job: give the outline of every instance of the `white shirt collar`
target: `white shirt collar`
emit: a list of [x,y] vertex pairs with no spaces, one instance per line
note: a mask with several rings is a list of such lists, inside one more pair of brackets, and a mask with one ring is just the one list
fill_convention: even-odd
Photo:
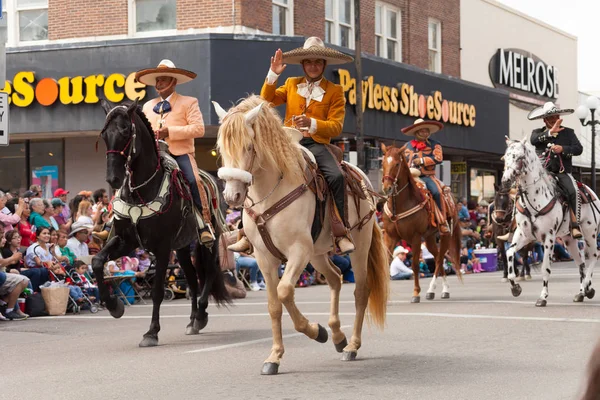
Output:
[[309,84],[306,80],[301,83],[297,84],[297,93],[301,96],[307,99],[307,102],[311,100],[315,100],[316,101],[321,102],[325,93],[325,91],[320,85],[323,79],[322,78],[312,84],[312,92],[309,88]]

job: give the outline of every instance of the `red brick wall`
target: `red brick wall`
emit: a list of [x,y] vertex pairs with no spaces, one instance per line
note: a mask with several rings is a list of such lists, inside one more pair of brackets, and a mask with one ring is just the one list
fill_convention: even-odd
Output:
[[81,37],[127,34],[128,25],[127,12],[128,14],[127,0],[49,0],[48,5],[48,32],[50,40]]
[[[182,30],[192,28],[206,28],[222,26],[229,26],[233,25],[232,0],[177,0],[177,29]],[[239,24],[241,20],[241,0],[235,0],[235,13],[236,24]]]
[[266,32],[272,32],[272,0],[256,0],[248,1],[246,0],[241,2],[241,25]]
[[294,0],[294,35],[307,37],[316,36],[324,39],[325,31],[325,1],[303,0]]

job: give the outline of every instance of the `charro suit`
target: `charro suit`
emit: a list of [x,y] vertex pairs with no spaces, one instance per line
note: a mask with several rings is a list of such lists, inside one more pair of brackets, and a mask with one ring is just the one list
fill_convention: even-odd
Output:
[[[169,98],[171,111],[162,115],[163,125],[168,127],[168,135],[165,140],[169,146],[169,152],[174,156],[190,186],[195,203],[202,211],[204,222],[210,222],[210,213],[208,209],[208,200],[199,176],[195,159],[195,150],[194,139],[204,137],[204,125],[197,99],[192,97],[180,95],[175,92]],[[161,115],[154,112],[154,108],[162,99],[156,98],[144,103],[143,110],[154,130],[159,130],[161,123]]]

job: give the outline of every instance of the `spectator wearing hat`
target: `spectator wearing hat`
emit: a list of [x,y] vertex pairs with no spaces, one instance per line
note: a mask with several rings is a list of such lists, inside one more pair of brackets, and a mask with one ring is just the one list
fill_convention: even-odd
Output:
[[41,198],[41,194],[42,190],[40,185],[34,184],[30,186],[29,190],[32,194],[31,198]]
[[394,249],[392,262],[390,266],[390,276],[392,280],[407,280],[412,278],[413,272],[411,268],[407,265],[406,256],[408,252],[403,246],[399,246]]
[[58,198],[54,198],[51,200],[51,204],[54,210],[54,218],[58,225],[60,230],[67,232],[70,230],[71,225],[71,221],[65,218],[63,214],[64,208],[66,204],[62,199]]
[[63,207],[61,214],[65,221],[69,219],[71,212],[68,203],[67,196],[70,192],[62,188],[58,188],[54,193],[54,198],[58,198],[65,204]]
[[[19,223],[21,216],[26,205],[22,199],[19,199],[18,205],[14,213],[15,214],[7,214],[3,212],[0,212],[0,223],[3,227],[4,231],[7,232],[13,230],[13,226]],[[5,208],[6,204],[8,200],[6,193],[0,191],[0,210]]]
[[71,229],[69,236],[70,237],[67,242],[67,246],[73,253],[78,259],[89,256],[89,249],[87,243],[86,243],[92,230],[93,226],[89,224],[84,224],[86,223],[78,221],[72,224]]

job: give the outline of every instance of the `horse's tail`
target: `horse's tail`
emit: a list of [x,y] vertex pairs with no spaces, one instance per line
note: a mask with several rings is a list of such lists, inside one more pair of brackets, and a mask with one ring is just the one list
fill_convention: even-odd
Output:
[[461,270],[460,262],[461,240],[462,234],[461,227],[459,221],[457,213],[454,218],[454,223],[453,230],[451,234],[450,244],[449,249],[449,253],[450,259],[453,265],[459,281],[463,281]]
[[384,244],[381,230],[376,222],[373,227],[371,242],[368,255],[367,274],[367,283],[370,293],[368,303],[369,318],[382,330],[385,323],[388,297],[389,293],[389,280],[390,282],[387,250]]
[[207,283],[211,285],[209,292],[218,306],[231,303],[231,298],[225,287],[224,277],[220,267],[219,245],[220,235],[215,235],[216,239],[211,249],[199,243],[196,245],[195,254],[196,271],[197,271],[199,280],[203,284]]

